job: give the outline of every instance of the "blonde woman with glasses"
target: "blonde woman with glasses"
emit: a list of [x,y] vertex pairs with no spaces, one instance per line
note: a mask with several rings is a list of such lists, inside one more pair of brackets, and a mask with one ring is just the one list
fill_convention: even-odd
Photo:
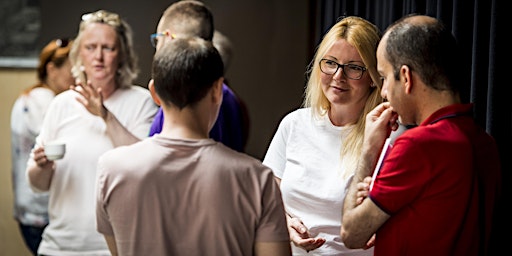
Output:
[[373,255],[373,248],[368,250],[350,250],[342,243],[339,232],[341,227],[341,211],[347,185],[353,174],[360,155],[366,114],[383,100],[380,94],[381,82],[376,69],[376,50],[380,37],[380,31],[376,26],[361,18],[352,16],[341,19],[327,32],[319,46],[308,70],[309,77],[303,107],[292,112],[283,118],[262,162],[273,170],[275,178],[280,185],[287,214],[288,227],[294,255]]
[[[132,84],[138,73],[137,60],[133,48],[131,27],[117,14],[102,10],[82,16],[78,33],[70,54],[70,58],[73,65],[72,71],[77,83],[71,89],[60,94],[52,101],[28,163],[27,176],[34,191],[49,192],[49,208],[50,222],[43,234],[43,239],[38,250],[38,255],[111,255],[103,236],[96,231],[95,216],[95,190],[96,167],[99,156],[112,148],[132,143],[146,137],[157,108],[146,88]],[[62,159],[52,161],[47,158],[44,152],[44,144],[57,140],[66,143],[66,153]]]

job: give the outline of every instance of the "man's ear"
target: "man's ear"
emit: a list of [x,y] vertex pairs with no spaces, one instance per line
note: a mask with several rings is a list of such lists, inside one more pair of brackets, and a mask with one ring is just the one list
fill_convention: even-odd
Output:
[[405,65],[402,65],[400,68],[400,74],[401,78],[403,81],[404,89],[406,94],[410,94],[413,86],[412,79],[412,71],[409,66]]
[[212,98],[214,102],[220,105],[223,99],[223,89],[222,91],[223,85],[224,77],[220,77],[218,80],[214,81],[214,84],[212,90]]
[[154,85],[154,81],[155,80],[151,79],[148,84],[148,87],[152,97],[155,103],[159,106],[161,106],[161,101],[158,95],[155,90]]

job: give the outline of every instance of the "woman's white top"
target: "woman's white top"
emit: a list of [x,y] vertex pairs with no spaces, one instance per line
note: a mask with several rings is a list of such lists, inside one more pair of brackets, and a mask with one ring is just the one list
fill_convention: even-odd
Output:
[[[49,211],[50,221],[43,234],[43,238],[38,250],[38,254],[51,255],[110,255],[105,239],[96,229],[95,200],[95,189],[97,162],[101,155],[114,147],[106,131],[106,125],[102,118],[91,114],[83,105],[75,99],[80,95],[70,89],[56,96],[50,105],[40,133],[36,140],[36,144],[40,145],[53,140],[63,141],[66,145],[66,152],[64,158],[55,161],[55,170],[49,190]],[[104,103],[105,107],[117,118],[124,127],[134,135],[141,139],[147,137],[151,123],[158,108],[152,99],[148,90],[139,86],[117,89]],[[29,158],[29,165],[35,165],[33,159]]]
[[343,139],[354,126],[336,127],[326,115],[313,119],[311,108],[301,108],[290,113],[283,118],[271,142],[263,162],[273,170],[275,176],[281,179],[280,186],[286,211],[292,216],[300,218],[308,228],[312,237],[324,237],[326,241],[324,245],[308,253],[304,250],[292,244],[293,255],[373,255],[373,248],[366,250],[354,250],[346,248],[342,242],[340,237],[342,204],[346,193],[348,182],[352,175],[344,179],[342,173],[342,160],[340,156]]

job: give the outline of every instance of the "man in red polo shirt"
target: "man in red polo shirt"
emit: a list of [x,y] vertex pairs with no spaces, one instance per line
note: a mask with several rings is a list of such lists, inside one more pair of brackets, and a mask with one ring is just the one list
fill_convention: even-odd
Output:
[[[377,49],[378,70],[383,79],[382,96],[389,101],[377,107],[367,115],[362,159],[351,184],[343,207],[341,237],[348,248],[363,248],[375,233],[375,255],[487,255],[493,213],[501,184],[499,155],[494,139],[476,125],[472,117],[472,105],[460,103],[459,62],[457,44],[449,30],[438,19],[420,15],[410,15],[389,26]],[[380,150],[391,130],[396,129],[399,115],[402,123],[418,126],[406,131],[397,138],[384,160],[371,188],[363,179],[372,175]],[[369,195],[360,202],[361,195]]]

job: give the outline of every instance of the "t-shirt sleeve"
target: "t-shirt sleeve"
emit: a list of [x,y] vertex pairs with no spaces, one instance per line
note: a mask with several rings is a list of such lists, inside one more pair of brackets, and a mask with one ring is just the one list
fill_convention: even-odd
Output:
[[108,182],[106,171],[105,173],[106,167],[105,161],[102,155],[99,159],[98,163],[98,167],[96,181],[96,219],[97,231],[102,234],[107,235],[113,236],[114,235],[112,227],[109,220],[109,216],[106,207],[108,201],[106,197],[106,193],[108,186]]
[[263,164],[271,168],[275,176],[279,178],[283,176],[286,164],[286,160],[287,140],[292,122],[290,114],[283,118],[279,125],[277,130],[273,137],[265,155],[263,162]]
[[285,212],[280,190],[274,179],[271,171],[267,169],[261,174],[263,175],[262,192],[261,202],[262,206],[262,213],[256,235],[256,241],[261,242],[274,242],[289,241],[289,235],[286,221]]
[[133,130],[132,130],[134,135],[141,139],[148,137],[148,131],[149,131],[154,118],[158,110],[158,106],[154,102],[148,92],[148,96],[143,100],[137,119],[138,121]]

